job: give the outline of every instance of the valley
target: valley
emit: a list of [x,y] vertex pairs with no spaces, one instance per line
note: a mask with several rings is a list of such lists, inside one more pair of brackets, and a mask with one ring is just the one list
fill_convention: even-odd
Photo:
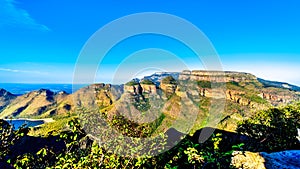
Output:
[[[297,87],[285,83],[266,81],[248,73],[235,72],[205,71],[198,70],[190,71],[186,70],[182,72],[160,72],[140,79],[136,79],[121,85],[97,83],[84,87],[71,94],[64,91],[58,91],[54,92],[48,89],[41,89],[17,96],[4,89],[0,89],[0,119],[18,119],[27,118],[41,120],[47,118],[52,120],[33,128],[28,131],[28,137],[46,139],[52,137],[57,137],[71,128],[69,122],[78,119],[83,130],[78,139],[84,144],[88,142],[81,140],[89,136],[88,140],[98,140],[108,142],[103,133],[104,131],[109,133],[110,137],[115,138],[119,137],[118,132],[123,136],[136,138],[159,137],[162,133],[166,134],[170,151],[174,151],[175,143],[189,141],[196,142],[201,140],[201,129],[213,135],[212,139],[209,134],[203,141],[213,139],[217,133],[222,133],[222,139],[229,140],[230,144],[222,147],[229,147],[241,143],[245,144],[244,149],[251,152],[256,151],[275,151],[259,145],[266,139],[244,133],[250,132],[244,128],[249,123],[260,124],[251,120],[257,117],[266,118],[266,116],[260,117],[260,114],[272,113],[274,109],[285,112],[287,106],[299,106],[300,95]],[[296,125],[299,129],[299,117],[295,114],[287,114],[283,116],[296,120],[293,130],[297,130]],[[293,140],[291,145],[285,145],[290,149],[295,147]],[[278,151],[288,150],[283,147],[276,147]],[[110,143],[114,146],[123,145],[120,143]],[[119,154],[127,149],[121,149]],[[253,147],[254,141],[257,147]],[[236,165],[240,162],[235,161]]]

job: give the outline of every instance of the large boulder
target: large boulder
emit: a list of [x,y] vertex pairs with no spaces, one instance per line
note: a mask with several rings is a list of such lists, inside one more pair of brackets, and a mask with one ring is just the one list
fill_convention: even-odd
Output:
[[256,169],[299,169],[300,167],[300,150],[288,150],[290,151],[285,151],[269,153],[263,152],[251,152],[247,151],[245,152],[237,151],[233,153],[234,157],[233,156],[231,164],[237,168],[251,169],[255,168]]

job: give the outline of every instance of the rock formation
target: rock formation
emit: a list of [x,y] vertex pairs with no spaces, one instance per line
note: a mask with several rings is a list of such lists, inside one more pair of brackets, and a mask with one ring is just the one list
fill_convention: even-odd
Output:
[[186,80],[203,81],[207,81],[220,83],[231,82],[242,82],[240,81],[246,82],[250,82],[257,79],[254,75],[248,73],[232,72],[224,71],[226,72],[220,71],[210,71],[196,70],[192,71],[186,70],[179,75],[179,80]]
[[255,168],[256,169],[275,169],[279,168],[298,169],[300,168],[300,151],[298,150],[292,150],[288,151],[284,151],[271,153],[260,152],[262,153],[248,152],[234,152],[231,164],[237,168],[251,169]]
[[85,87],[70,95],[64,92],[60,92],[56,93],[49,90],[40,90],[31,92],[17,97],[0,88],[0,117],[15,116],[26,116],[41,115],[46,116],[76,111],[76,107],[82,107],[91,108],[100,107],[101,109],[109,106],[121,98],[124,92],[130,94],[130,99],[134,102],[146,101],[152,95],[156,96],[163,99],[168,99],[174,95],[181,97],[189,97],[195,102],[199,102],[201,97],[208,98],[222,99],[226,98],[227,101],[251,108],[266,107],[262,105],[271,105],[287,104],[295,100],[299,100],[300,94],[287,88],[266,87],[261,83],[257,79],[254,75],[247,73],[212,71],[184,71],[181,73],[157,73],[151,76],[146,77],[140,81],[135,80],[124,85],[113,85],[101,83],[92,85]]

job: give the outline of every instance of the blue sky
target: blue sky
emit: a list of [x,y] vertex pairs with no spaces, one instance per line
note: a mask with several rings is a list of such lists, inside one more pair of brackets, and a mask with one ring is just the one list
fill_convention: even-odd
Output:
[[[114,20],[127,15],[142,12],[160,12],[172,14],[185,19],[197,26],[207,36],[214,46],[220,57],[224,70],[231,70],[249,72],[266,79],[289,82],[300,86],[300,1],[296,0],[281,1],[275,0],[247,0],[243,1],[237,0],[195,0],[191,1],[167,0],[142,0],[110,1],[88,0],[84,1],[56,0],[45,0],[41,1],[29,0],[0,0],[0,53],[1,57],[0,68],[0,83],[10,82],[33,83],[72,83],[74,67],[79,54],[85,43],[95,32],[106,24]],[[182,59],[193,54],[174,42],[164,43],[171,40],[162,38],[145,36],[133,38],[123,47],[121,43],[113,49],[106,58],[107,62],[104,61],[103,68],[107,67],[107,71],[100,71],[97,75],[99,81],[109,81],[109,70],[121,63],[128,63],[115,58],[132,55],[137,51],[150,48],[160,48],[178,55],[178,49]],[[148,59],[130,59],[136,63],[148,63]],[[174,66],[170,69],[175,71],[181,67]]]

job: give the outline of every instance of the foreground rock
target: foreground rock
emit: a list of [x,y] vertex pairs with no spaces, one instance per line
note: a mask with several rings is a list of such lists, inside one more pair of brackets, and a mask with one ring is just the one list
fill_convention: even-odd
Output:
[[238,151],[234,152],[231,164],[237,168],[250,169],[299,169],[300,167],[300,150],[289,150],[291,151],[286,151],[270,153],[260,152],[262,153],[256,152],[242,152]]

